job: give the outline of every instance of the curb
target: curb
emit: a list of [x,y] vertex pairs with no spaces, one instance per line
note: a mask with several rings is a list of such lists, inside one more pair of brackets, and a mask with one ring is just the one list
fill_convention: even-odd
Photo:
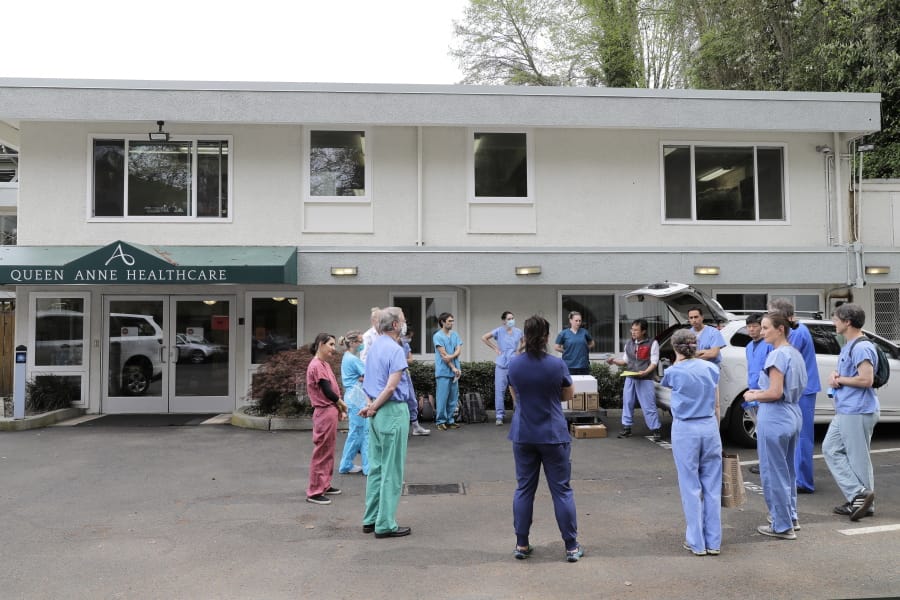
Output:
[[75,418],[84,414],[85,409],[74,407],[60,409],[37,415],[27,416],[21,419],[4,418],[0,419],[0,431],[21,431],[51,426],[59,422]]
[[232,426],[250,429],[266,431],[287,430],[299,430],[303,431],[312,430],[312,419],[307,417],[294,418],[278,417],[258,416],[248,415],[241,408],[232,414],[231,423]]

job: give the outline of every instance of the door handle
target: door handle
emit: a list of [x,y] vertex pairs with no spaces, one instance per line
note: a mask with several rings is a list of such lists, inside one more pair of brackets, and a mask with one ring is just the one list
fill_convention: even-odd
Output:
[[162,345],[161,347],[160,345],[160,363],[161,363],[165,364],[166,362],[165,358],[166,346]]

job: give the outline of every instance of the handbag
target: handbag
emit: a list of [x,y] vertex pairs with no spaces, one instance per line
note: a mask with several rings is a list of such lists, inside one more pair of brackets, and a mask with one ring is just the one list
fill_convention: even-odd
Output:
[[740,506],[746,502],[746,498],[740,464],[739,456],[736,454],[729,454],[723,453],[722,478],[721,506],[727,508],[732,508]]

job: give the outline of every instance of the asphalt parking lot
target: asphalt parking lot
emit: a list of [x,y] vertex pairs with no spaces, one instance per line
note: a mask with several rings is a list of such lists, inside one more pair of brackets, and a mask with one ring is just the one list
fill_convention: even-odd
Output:
[[[365,479],[362,475],[337,475],[334,483],[345,491],[328,507],[304,502],[311,432],[260,432],[219,425],[168,427],[58,427],[0,434],[0,501],[3,598],[746,598],[863,598],[896,596],[900,590],[897,559],[900,549],[900,427],[878,425],[873,447],[877,486],[876,517],[853,523],[830,512],[842,501],[822,459],[816,459],[816,493],[799,497],[801,529],[797,541],[774,540],[755,533],[767,514],[756,476],[743,469],[749,501],[739,509],[723,509],[724,538],[721,557],[695,557],[682,549],[683,520],[670,448],[641,435],[625,440],[616,439],[616,413],[610,412],[610,438],[573,441],[573,477],[584,558],[576,564],[567,564],[544,483],[536,502],[532,541],[537,550],[528,561],[514,561],[511,499],[515,484],[507,429],[489,423],[410,439],[406,480],[408,484],[459,484],[460,494],[404,495],[397,520],[413,529],[410,537],[378,540],[360,531]],[[755,462],[755,451],[739,450],[743,463]]]

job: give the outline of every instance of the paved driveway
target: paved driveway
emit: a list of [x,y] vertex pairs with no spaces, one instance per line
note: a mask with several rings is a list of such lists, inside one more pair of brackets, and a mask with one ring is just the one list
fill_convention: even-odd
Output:
[[[878,486],[877,517],[854,524],[830,513],[840,498],[822,460],[816,460],[817,494],[800,498],[801,531],[796,542],[772,540],[754,532],[766,515],[757,477],[744,470],[750,493],[744,508],[723,510],[724,540],[720,557],[694,557],[682,549],[683,521],[670,449],[643,437],[573,441],[573,476],[581,539],[587,554],[577,565],[563,562],[563,551],[544,484],[537,500],[532,538],[537,551],[529,561],[514,561],[511,504],[514,480],[507,430],[487,423],[410,439],[407,483],[460,483],[464,494],[404,496],[397,518],[414,529],[409,538],[377,540],[360,532],[365,479],[360,475],[337,476],[334,483],[345,491],[328,507],[303,502],[311,440],[310,432],[258,432],[217,425],[174,427],[59,427],[0,435],[1,596],[7,598],[679,598],[802,598],[886,596],[900,591],[897,561],[900,551],[900,427],[877,429],[875,461]],[[755,461],[754,452],[742,451],[742,460]],[[875,526],[888,529],[853,535]]]

